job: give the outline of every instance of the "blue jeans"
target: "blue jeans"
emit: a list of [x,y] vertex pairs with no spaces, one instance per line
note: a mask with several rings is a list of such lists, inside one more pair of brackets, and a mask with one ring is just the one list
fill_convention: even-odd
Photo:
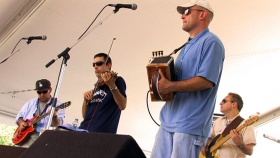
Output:
[[156,138],[152,152],[151,157],[149,158],[199,158],[200,150],[201,152],[202,147],[204,147],[207,140],[207,138],[205,137],[194,135],[182,133],[179,133],[169,132],[160,127],[158,133],[157,132]]

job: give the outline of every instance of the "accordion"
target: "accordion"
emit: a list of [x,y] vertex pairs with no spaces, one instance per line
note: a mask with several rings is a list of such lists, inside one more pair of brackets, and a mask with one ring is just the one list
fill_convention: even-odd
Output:
[[172,101],[173,99],[173,93],[164,94],[160,94],[158,91],[158,82],[160,79],[159,68],[163,73],[165,78],[169,80],[174,81],[175,77],[174,66],[174,59],[170,56],[160,56],[162,57],[158,57],[152,58],[152,59],[148,65],[146,66],[147,70],[149,86],[151,98],[151,101]]

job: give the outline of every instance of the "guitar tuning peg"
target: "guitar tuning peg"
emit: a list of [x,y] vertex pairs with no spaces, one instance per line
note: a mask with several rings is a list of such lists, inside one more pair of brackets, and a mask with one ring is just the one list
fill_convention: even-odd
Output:
[[255,116],[259,116],[260,114],[261,113],[257,112],[254,114],[249,116],[249,118],[251,118]]

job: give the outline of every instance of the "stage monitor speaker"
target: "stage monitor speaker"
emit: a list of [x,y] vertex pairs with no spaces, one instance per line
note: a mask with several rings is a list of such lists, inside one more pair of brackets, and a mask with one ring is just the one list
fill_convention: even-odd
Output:
[[11,146],[8,146],[0,145],[0,157],[3,158],[18,158],[28,149],[24,148]]
[[47,130],[22,154],[21,158],[147,158],[136,142],[131,136],[127,135],[110,134],[102,133],[88,133],[84,132],[64,131],[57,131]]

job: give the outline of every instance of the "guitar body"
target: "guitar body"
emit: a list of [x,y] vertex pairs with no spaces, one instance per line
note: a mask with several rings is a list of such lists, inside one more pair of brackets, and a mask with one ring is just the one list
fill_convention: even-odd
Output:
[[217,156],[212,156],[212,154],[208,152],[208,154],[204,155],[201,153],[200,152],[199,158],[220,158]]
[[[19,127],[16,130],[12,139],[12,142],[17,145],[23,144],[30,136],[32,134],[35,132],[35,128],[33,126],[38,122],[50,114],[48,113],[46,113],[40,116],[36,116],[32,119],[30,120],[26,120],[26,122],[28,125],[22,132]],[[57,107],[56,106],[55,110],[62,109],[63,109],[71,105],[71,101],[69,101],[64,103],[63,103]]]
[[200,157],[201,158],[218,158],[220,157],[216,156],[216,150],[212,152],[210,152],[211,147],[214,145],[215,145],[216,142],[219,141],[220,138],[222,137],[220,133],[219,135],[212,140],[208,147],[208,148],[205,153],[205,156],[201,154]]
[[[33,126],[33,125],[26,127],[22,132],[19,127],[16,130],[12,139],[13,143],[17,145],[23,144],[28,137],[29,139],[29,137],[33,132],[34,134],[35,128]],[[30,124],[30,123],[38,118],[38,116],[35,116],[33,119],[29,120],[26,121],[29,126]]]
[[201,154],[200,157],[201,158],[220,158],[216,155],[216,151],[215,151],[211,153],[210,153],[208,149],[205,154],[205,156]]

